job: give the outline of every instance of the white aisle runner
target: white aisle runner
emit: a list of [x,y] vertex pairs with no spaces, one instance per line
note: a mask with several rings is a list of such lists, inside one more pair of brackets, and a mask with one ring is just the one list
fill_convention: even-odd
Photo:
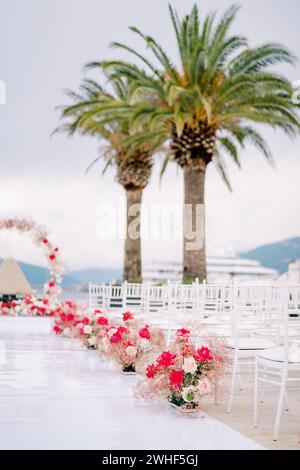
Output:
[[132,396],[132,386],[138,378],[123,376],[115,370],[101,364],[95,352],[82,350],[75,341],[59,338],[50,333],[50,320],[41,318],[0,318],[0,393],[0,449],[169,449],[262,449],[259,445],[209,416],[202,419],[186,419],[179,416],[172,410],[161,405],[136,403]]

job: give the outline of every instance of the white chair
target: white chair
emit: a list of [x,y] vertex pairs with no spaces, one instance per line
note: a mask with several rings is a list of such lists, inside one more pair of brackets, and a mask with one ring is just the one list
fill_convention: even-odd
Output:
[[260,351],[268,349],[275,348],[279,345],[280,333],[280,314],[282,307],[281,297],[276,289],[271,289],[268,293],[265,291],[263,296],[260,285],[256,287],[241,286],[235,288],[234,293],[233,319],[232,326],[232,338],[227,341],[232,360],[231,384],[227,409],[227,413],[231,413],[237,381],[237,378],[240,383],[240,376],[243,368],[243,373],[252,373],[256,355]]
[[110,305],[111,289],[111,285],[107,285],[103,284],[99,285],[96,285],[89,283],[89,307],[92,308],[98,308],[103,309],[106,311],[109,309]]
[[[262,390],[263,385],[272,384],[279,387],[280,390],[273,436],[274,441],[277,441],[279,433],[283,410],[287,392],[287,386],[292,383],[300,383],[300,319],[294,319],[289,316],[289,299],[286,299],[281,317],[281,321],[284,330],[283,345],[274,349],[268,349],[258,352],[256,356],[255,375],[254,408],[254,426],[258,427],[258,405]],[[299,332],[292,338],[291,331]]]
[[158,326],[164,328],[168,328],[168,294],[166,285],[160,286],[152,286],[146,283],[142,292],[142,309],[145,314],[146,322],[154,326]]
[[126,280],[122,285],[122,307],[123,311],[130,310],[128,311],[134,312],[138,314],[143,313],[143,301],[145,288],[145,284],[133,283],[128,283]]

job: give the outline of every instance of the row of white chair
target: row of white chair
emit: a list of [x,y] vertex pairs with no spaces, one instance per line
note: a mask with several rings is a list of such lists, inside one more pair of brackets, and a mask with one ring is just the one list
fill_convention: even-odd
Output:
[[254,425],[258,425],[258,402],[261,397],[263,387],[269,384],[278,385],[280,389],[276,421],[274,429],[274,440],[277,440],[281,421],[287,385],[300,380],[300,350],[296,347],[300,342],[300,286],[289,286],[260,284],[254,285],[212,285],[195,283],[191,285],[168,284],[161,286],[152,286],[148,284],[134,284],[124,283],[120,286],[104,285],[90,285],[89,294],[91,308],[102,308],[106,311],[115,312],[130,310],[145,316],[147,322],[166,328],[169,342],[176,328],[188,325],[190,321],[196,321],[206,326],[209,334],[213,333],[226,338],[228,350],[232,359],[231,384],[228,405],[228,413],[232,409],[236,387],[240,380],[240,376],[243,371],[252,373],[255,365],[255,388]]

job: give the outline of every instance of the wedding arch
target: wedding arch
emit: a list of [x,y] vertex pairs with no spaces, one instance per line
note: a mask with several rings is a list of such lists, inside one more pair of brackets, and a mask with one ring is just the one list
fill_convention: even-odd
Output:
[[46,258],[50,276],[48,281],[44,285],[43,290],[47,299],[55,302],[62,291],[61,285],[62,281],[62,275],[64,270],[61,263],[59,251],[59,248],[54,245],[48,238],[48,233],[44,227],[30,220],[14,218],[7,218],[9,219],[0,220],[0,230],[7,230],[16,231],[22,234],[29,234],[35,246],[40,247]]

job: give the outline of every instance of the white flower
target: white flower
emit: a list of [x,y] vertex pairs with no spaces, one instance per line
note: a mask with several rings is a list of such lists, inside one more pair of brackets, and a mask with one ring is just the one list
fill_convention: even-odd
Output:
[[69,329],[68,327],[63,330],[63,335],[67,337],[70,337],[71,336],[71,332],[70,327]]
[[14,309],[16,313],[19,313],[21,311],[21,307],[20,306],[16,306]]
[[197,368],[197,364],[194,358],[191,356],[192,357],[185,358],[184,361],[183,365],[183,369],[185,373],[190,373],[194,374],[196,372]]
[[210,391],[210,383],[208,379],[204,379],[198,383],[198,390],[201,396],[208,394]]
[[97,338],[96,336],[92,336],[92,337],[88,339],[88,343],[92,346],[94,346],[97,342]]
[[196,387],[191,385],[192,386],[187,387],[182,390],[182,397],[185,402],[189,403],[194,401],[196,397],[197,389]]
[[84,333],[88,335],[92,333],[93,330],[91,326],[90,325],[86,325],[83,329]]
[[144,338],[142,339],[141,340],[140,345],[142,349],[147,349],[150,343],[148,339]]
[[137,352],[137,349],[136,348],[132,346],[128,346],[126,349],[126,352],[129,357],[133,357],[136,356]]
[[111,328],[108,332],[107,334],[110,339],[117,331],[117,329],[115,328]]

